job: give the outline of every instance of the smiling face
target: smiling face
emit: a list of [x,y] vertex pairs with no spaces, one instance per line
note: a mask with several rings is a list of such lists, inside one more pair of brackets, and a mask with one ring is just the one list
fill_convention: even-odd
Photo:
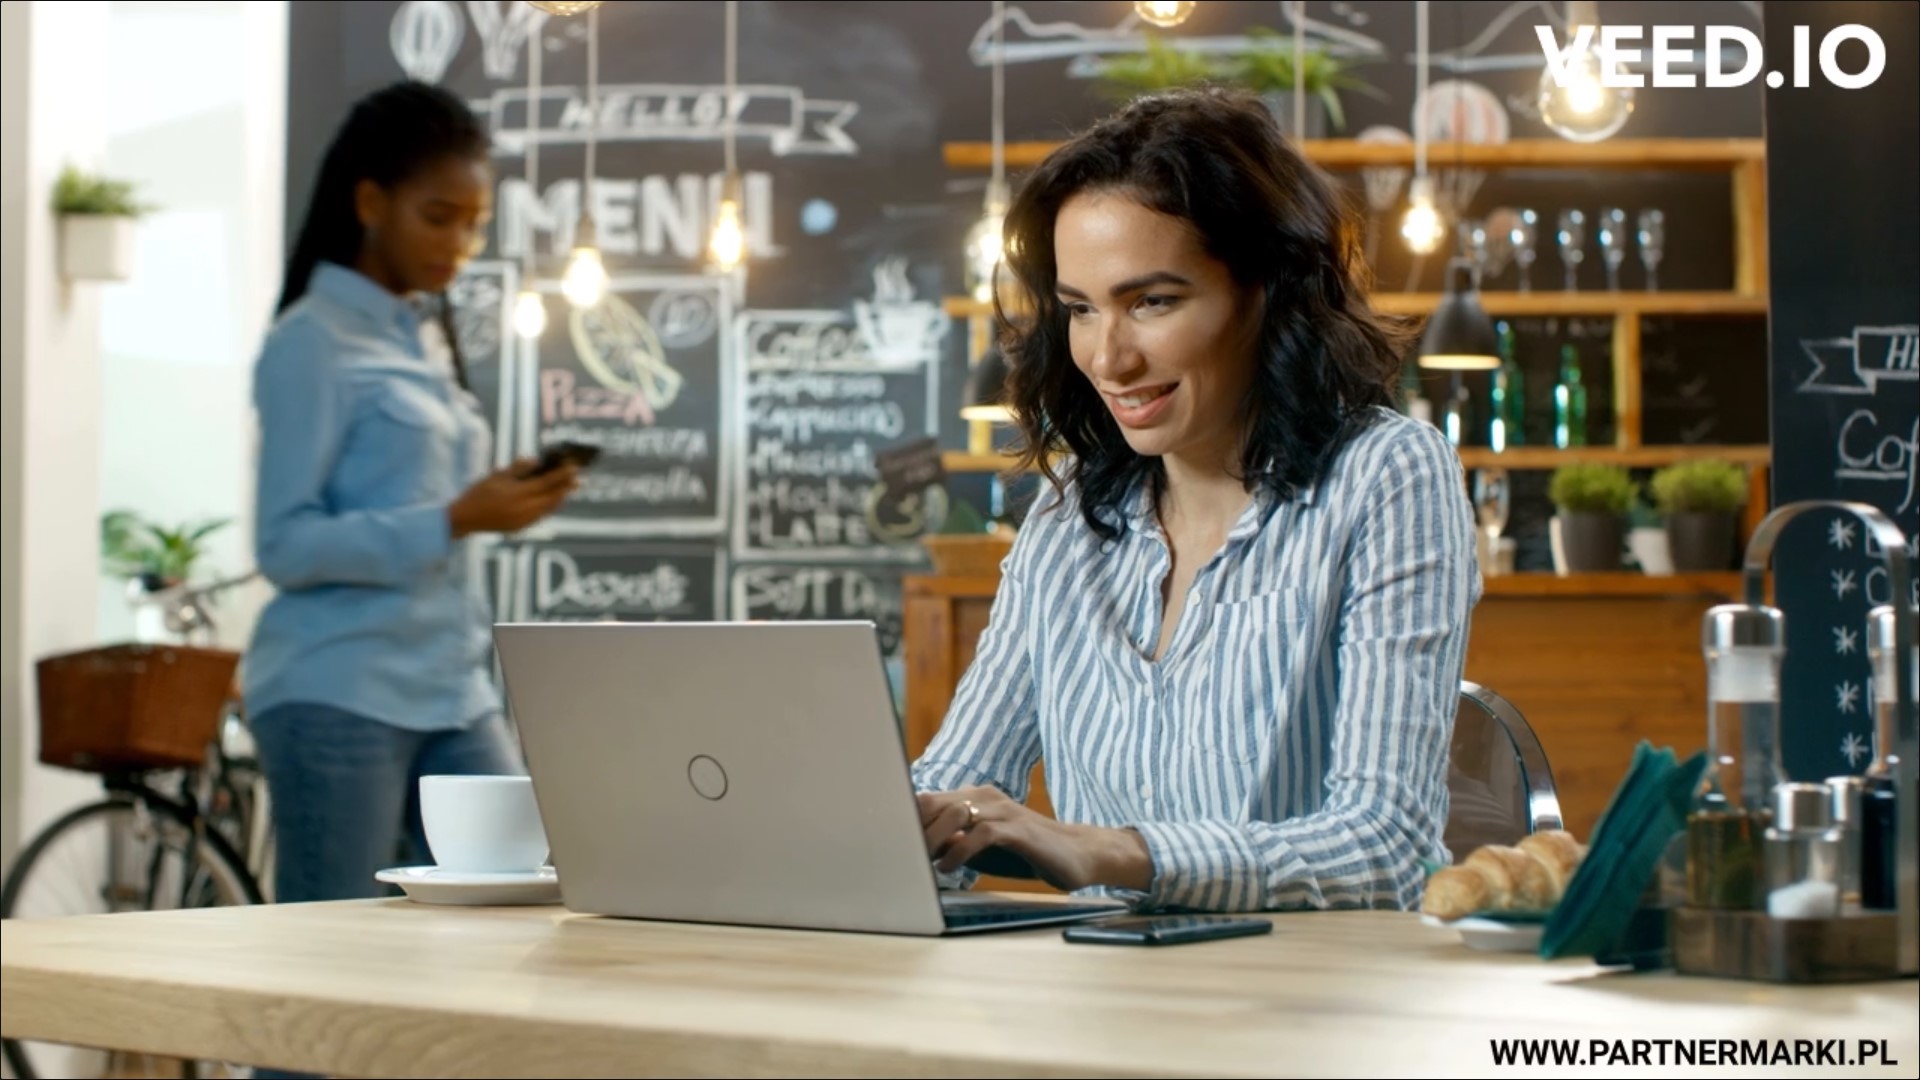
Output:
[[1208,254],[1190,226],[1115,193],[1076,194],[1063,205],[1053,228],[1058,298],[1068,314],[1071,357],[1113,415],[1132,449],[1141,455],[1173,457],[1200,469],[1228,468],[1238,457],[1245,432],[1260,314],[1256,291],[1235,283],[1226,265]]
[[361,262],[364,271],[397,293],[438,292],[446,289],[482,245],[492,212],[492,172],[486,160],[455,155],[445,157],[389,188],[364,179],[356,189],[356,208],[367,237]]

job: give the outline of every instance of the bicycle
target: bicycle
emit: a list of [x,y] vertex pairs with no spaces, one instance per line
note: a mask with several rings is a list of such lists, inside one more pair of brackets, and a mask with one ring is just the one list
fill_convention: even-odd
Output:
[[[0,889],[0,918],[25,918],[211,907],[266,902],[258,878],[270,860],[261,808],[265,789],[257,763],[252,760],[242,702],[229,691],[200,763],[183,767],[110,765],[97,769],[106,797],[64,813],[34,837],[10,868]],[[6,1065],[21,1080],[48,1075],[162,1075],[151,1070],[163,1067],[183,1077],[248,1075],[248,1070],[220,1063],[181,1062],[7,1039],[0,1042]],[[217,592],[251,579],[250,575],[198,589],[175,589],[163,594],[169,629],[186,639],[211,639],[214,626],[205,604]]]

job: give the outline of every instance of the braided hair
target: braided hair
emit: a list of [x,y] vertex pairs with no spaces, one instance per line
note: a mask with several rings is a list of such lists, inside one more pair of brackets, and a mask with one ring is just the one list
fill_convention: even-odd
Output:
[[[351,267],[359,260],[366,234],[356,210],[355,189],[362,179],[390,188],[435,162],[450,156],[486,157],[490,149],[490,138],[464,101],[446,90],[410,79],[389,86],[359,100],[327,149],[301,228],[288,259],[276,313],[283,313],[304,295],[320,262],[329,262]],[[469,385],[448,296],[438,297],[438,319],[451,351],[454,373],[463,389]]]

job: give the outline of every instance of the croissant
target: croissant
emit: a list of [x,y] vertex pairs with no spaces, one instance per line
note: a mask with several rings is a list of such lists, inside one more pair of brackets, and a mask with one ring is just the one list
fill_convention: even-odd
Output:
[[1528,835],[1515,846],[1492,845],[1476,849],[1464,863],[1437,871],[1427,882],[1421,911],[1446,921],[1485,911],[1545,911],[1557,904],[1587,851],[1564,829]]

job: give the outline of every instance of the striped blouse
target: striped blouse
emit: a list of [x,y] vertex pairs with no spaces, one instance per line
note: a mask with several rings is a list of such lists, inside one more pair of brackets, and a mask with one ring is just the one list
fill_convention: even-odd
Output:
[[1032,765],[1043,758],[1048,793],[1060,821],[1138,830],[1155,868],[1146,894],[1104,887],[1088,891],[1127,897],[1142,907],[1223,910],[1417,907],[1425,881],[1421,860],[1450,861],[1441,841],[1448,808],[1447,763],[1472,610],[1482,593],[1471,512],[1458,455],[1435,426],[1380,408],[1378,420],[1349,442],[1322,477],[1290,500],[1257,494],[1216,555],[1198,570],[1166,655],[1155,661],[1169,549],[1143,484],[1127,500],[1121,537],[1105,543],[1081,520],[1071,487],[1059,501],[1044,493],[1018,534],[974,659],[934,740],[913,766],[916,789],[929,792],[990,783],[1024,802]]

